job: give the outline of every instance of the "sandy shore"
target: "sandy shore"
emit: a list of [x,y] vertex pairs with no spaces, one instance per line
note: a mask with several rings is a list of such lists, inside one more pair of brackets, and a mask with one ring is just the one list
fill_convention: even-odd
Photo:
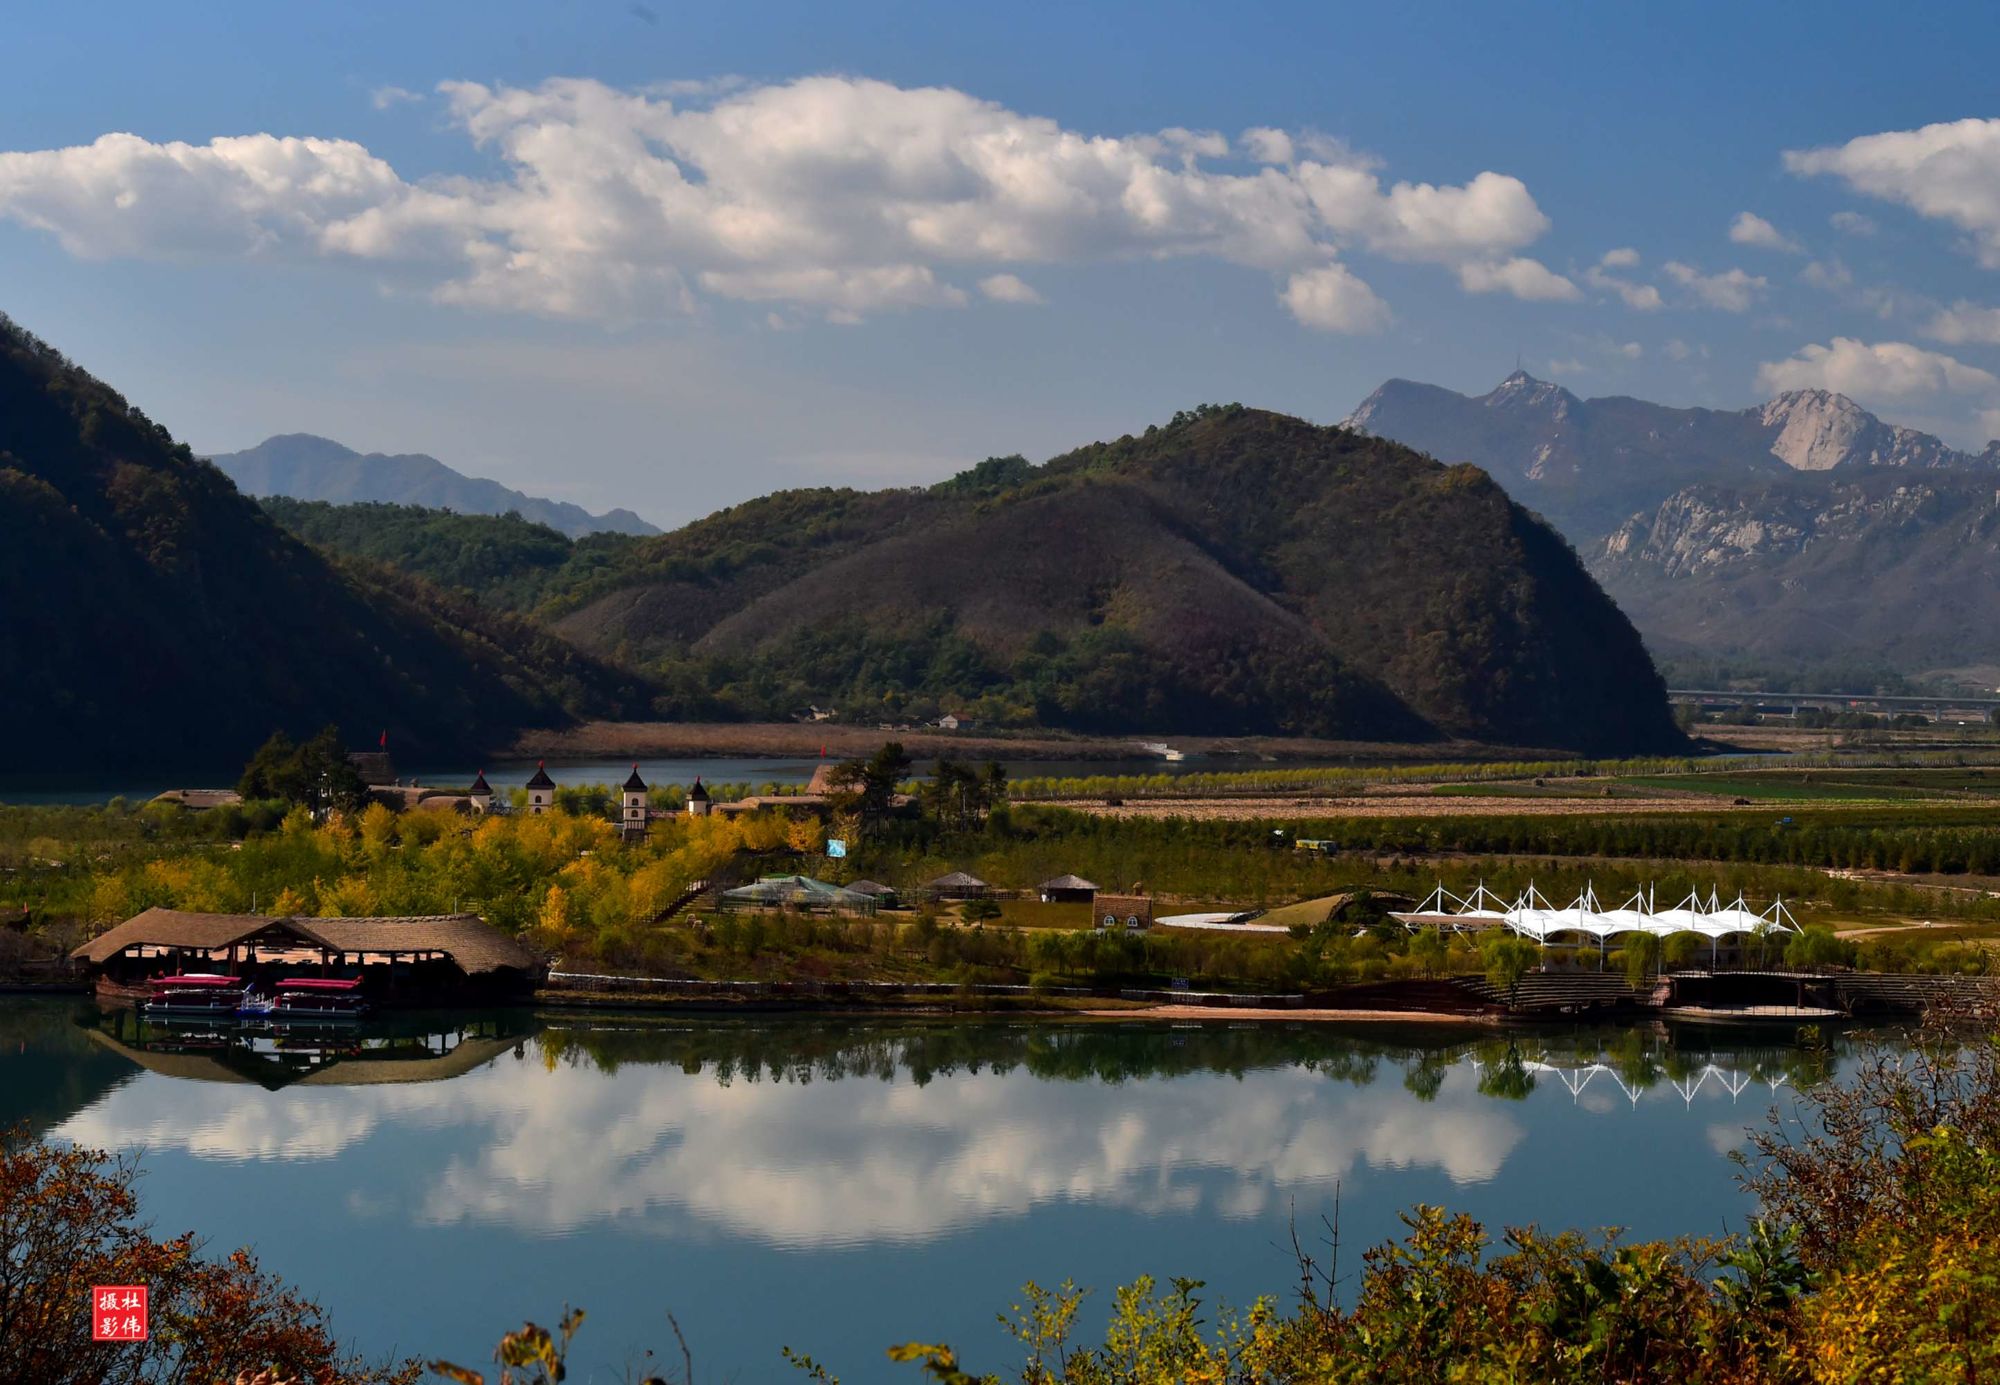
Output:
[[1419,1011],[1342,1010],[1298,1008],[1245,1008],[1176,1004],[1164,1004],[1143,1009],[1087,1010],[1077,1012],[1096,1018],[1140,1020],[1260,1021],[1365,1022],[1393,1022],[1462,1025],[1490,1025],[1498,1022],[1501,1016],[1482,1014],[1449,1014]]

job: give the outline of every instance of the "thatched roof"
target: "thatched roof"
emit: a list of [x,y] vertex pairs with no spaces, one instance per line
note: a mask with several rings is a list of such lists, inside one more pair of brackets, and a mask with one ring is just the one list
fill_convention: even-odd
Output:
[[988,883],[966,872],[956,871],[937,878],[929,882],[928,888],[934,890],[980,889],[988,888]]
[[880,898],[896,896],[900,893],[896,888],[882,883],[864,879],[849,883],[846,888],[853,892]]
[[186,808],[197,811],[240,804],[244,801],[241,793],[233,789],[178,788],[166,790],[156,795],[152,801],[177,803]]
[[534,970],[541,962],[527,947],[471,914],[358,918],[311,918],[199,913],[151,908],[76,949],[71,956],[101,965],[126,948],[139,945],[216,951],[272,928],[293,935],[302,944],[346,953],[432,951],[447,952],[462,970],[471,975],[503,968]]
[[1065,874],[1040,883],[1039,889],[1043,891],[1097,891],[1100,887],[1094,883],[1073,874]]

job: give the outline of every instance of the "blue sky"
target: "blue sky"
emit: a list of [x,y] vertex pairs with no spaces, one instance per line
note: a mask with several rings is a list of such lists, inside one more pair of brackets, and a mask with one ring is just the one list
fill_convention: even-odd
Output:
[[1886,416],[1975,446],[2000,430],[2000,135],[1989,73],[2000,21],[1991,7],[1767,6],[1204,6],[672,5],[574,0],[560,4],[46,6],[8,16],[9,78],[0,94],[0,307],[112,382],[200,450],[231,450],[278,431],[315,431],[368,450],[420,451],[531,491],[676,522],[776,486],[922,483],[996,452],[1042,457],[1205,401],[1234,399],[1333,422],[1390,375],[1483,392],[1520,361],[1578,391],[1742,408],[1788,386],[1839,387]]

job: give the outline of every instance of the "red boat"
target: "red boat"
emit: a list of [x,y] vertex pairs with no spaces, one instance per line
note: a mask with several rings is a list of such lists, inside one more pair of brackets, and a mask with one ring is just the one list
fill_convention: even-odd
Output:
[[142,1013],[149,1017],[231,1018],[243,1003],[248,984],[240,978],[211,974],[183,974],[149,978],[147,998],[141,1003]]

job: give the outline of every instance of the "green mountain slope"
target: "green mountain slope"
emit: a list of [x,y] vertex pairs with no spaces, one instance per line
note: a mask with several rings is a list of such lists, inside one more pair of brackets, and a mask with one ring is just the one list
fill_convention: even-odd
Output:
[[0,718],[17,730],[8,768],[18,771],[151,767],[205,769],[236,763],[276,727],[304,733],[333,720],[368,738],[382,728],[405,756],[470,753],[531,725],[561,724],[573,714],[613,715],[646,705],[638,682],[523,622],[442,600],[419,582],[337,566],[281,529],[230,483],[107,387],[5,319],[0,320],[0,652]]
[[778,493],[646,542],[549,597],[542,611],[568,639],[657,668],[682,696],[764,707],[834,702],[856,717],[922,700],[970,702],[976,714],[1109,731],[1256,732],[1382,738],[1446,735],[1588,749],[1643,749],[1676,742],[1660,683],[1635,633],[1562,541],[1473,467],[1446,468],[1394,443],[1235,406],[1182,415],[1169,427],[1080,450],[1039,467],[1004,458],[928,491]]

